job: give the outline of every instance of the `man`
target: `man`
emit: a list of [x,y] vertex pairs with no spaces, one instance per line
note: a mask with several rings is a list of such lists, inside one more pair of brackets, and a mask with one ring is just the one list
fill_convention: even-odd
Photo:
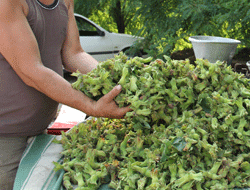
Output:
[[121,87],[117,86],[109,93],[96,102],[89,98],[81,92],[73,89],[70,83],[63,78],[62,64],[66,70],[73,72],[77,70],[83,73],[89,72],[98,64],[96,60],[82,50],[79,40],[78,31],[74,16],[74,0],[1,0],[0,3],[0,188],[5,190],[12,189],[18,165],[23,152],[26,146],[27,137],[37,135],[43,132],[55,116],[57,110],[58,102],[67,105],[82,111],[89,115],[96,117],[121,118],[131,109],[129,107],[119,108],[113,100],[121,91]]

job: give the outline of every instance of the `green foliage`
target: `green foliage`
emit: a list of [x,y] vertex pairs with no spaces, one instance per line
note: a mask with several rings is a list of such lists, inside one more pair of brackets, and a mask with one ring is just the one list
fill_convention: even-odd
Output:
[[64,184],[67,189],[72,189],[72,184],[77,185],[79,189],[98,189],[103,183],[109,183],[109,187],[118,190],[173,190],[180,189],[185,190],[250,188],[250,128],[249,124],[250,102],[250,79],[245,78],[244,75],[234,72],[231,67],[220,61],[213,63],[200,59],[196,60],[195,64],[191,64],[188,60],[173,60],[165,55],[165,60],[148,58],[144,59],[140,57],[130,58],[121,53],[113,58],[98,64],[97,68],[85,75],[78,72],[73,74],[79,78],[71,85],[96,101],[118,84],[122,85],[122,92],[115,98],[116,104],[122,107],[129,104],[132,111],[127,113],[124,119],[90,118],[76,126],[67,133],[62,133],[61,143],[64,149],[62,153],[64,157],[63,164],[55,163],[55,171],[62,169],[66,171],[64,177]]
[[74,11],[79,14],[83,14],[81,15],[88,17],[93,13],[91,12],[98,10],[99,8],[98,9],[99,5],[98,7],[99,3],[99,0],[93,0],[89,1],[81,0],[74,0]]
[[[249,33],[249,27],[250,25],[249,21],[250,13],[249,8],[250,6],[248,0],[239,1],[229,0],[192,0],[186,1],[174,0],[170,1],[164,0],[160,1],[154,0],[142,0],[143,3],[137,13],[142,15],[144,25],[141,31],[141,35],[145,35],[148,40],[149,44],[151,44],[149,49],[154,49],[148,53],[158,56],[161,56],[179,48],[180,44],[178,43],[185,41],[189,44],[188,37],[194,35],[208,35],[226,37],[237,39],[241,40],[244,46],[248,46],[250,42]],[[189,45],[185,43],[182,45]]]
[[134,34],[136,30],[134,29],[140,27],[141,27],[141,25],[138,18],[135,17],[135,13],[136,11],[140,5],[140,1],[139,0],[135,1],[119,0],[96,0],[92,1],[82,0],[75,0],[75,12],[83,15],[87,17],[88,17],[101,26],[106,29],[112,32],[125,33],[130,34]]
[[113,19],[109,14],[109,13],[105,11],[98,10],[88,18],[92,19],[91,20],[98,24],[102,27],[108,31],[118,33],[118,30],[116,24]]
[[[180,50],[186,47],[191,47],[188,37],[195,35],[205,35],[218,36],[237,39],[243,43],[238,47],[246,47],[250,45],[250,5],[248,0],[234,1],[236,0],[190,0],[186,1],[178,0],[97,0],[90,1],[84,0],[75,0],[75,8],[76,12],[92,18],[96,22],[114,32],[122,32],[145,37],[144,46],[145,50],[152,56],[156,58],[163,58],[163,55],[169,55],[172,51]],[[122,26],[124,30],[119,29]]]

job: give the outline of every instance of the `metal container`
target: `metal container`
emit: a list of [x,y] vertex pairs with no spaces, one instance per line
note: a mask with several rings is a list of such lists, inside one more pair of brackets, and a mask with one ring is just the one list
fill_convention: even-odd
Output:
[[250,71],[250,61],[247,61],[246,65],[249,71]]
[[227,62],[228,65],[231,65],[233,56],[234,56],[237,46],[237,45],[241,43],[241,41],[233,39],[220,37],[212,36],[192,36],[188,38],[191,41],[196,59],[207,59],[209,62],[214,63],[218,60]]

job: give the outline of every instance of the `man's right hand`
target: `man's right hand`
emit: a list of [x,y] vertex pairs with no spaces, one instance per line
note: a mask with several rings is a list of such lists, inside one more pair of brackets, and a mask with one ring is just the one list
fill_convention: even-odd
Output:
[[112,90],[97,101],[94,106],[95,113],[98,114],[95,116],[100,117],[115,118],[119,119],[124,117],[126,113],[132,110],[129,106],[121,108],[119,108],[119,107],[114,100],[115,97],[120,93],[122,89],[121,85],[117,85],[119,86],[115,86]]

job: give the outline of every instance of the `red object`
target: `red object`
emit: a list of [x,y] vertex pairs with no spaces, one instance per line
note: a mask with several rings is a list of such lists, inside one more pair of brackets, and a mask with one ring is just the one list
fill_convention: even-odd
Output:
[[86,114],[80,111],[73,108],[69,107],[65,105],[62,105],[60,109],[59,113],[56,119],[53,124],[49,127],[47,129],[47,134],[60,135],[61,135],[61,131],[67,132],[70,129],[79,123],[85,120],[86,116]]
[[54,123],[51,127],[47,128],[47,132],[48,134],[61,135],[61,131],[67,132],[65,131],[67,131],[73,127],[78,124],[77,122],[73,123],[74,122],[70,123],[63,123],[58,122]]

